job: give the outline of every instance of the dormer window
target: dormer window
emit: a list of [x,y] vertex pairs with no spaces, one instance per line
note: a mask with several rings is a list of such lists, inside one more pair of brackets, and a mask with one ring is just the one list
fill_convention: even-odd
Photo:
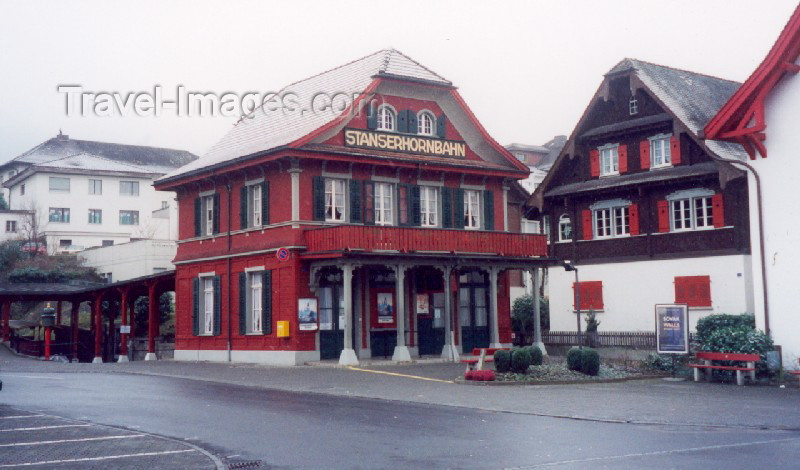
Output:
[[637,99],[633,96],[632,96],[629,101],[629,113],[630,115],[634,115],[638,114],[638,108]]
[[435,123],[433,115],[427,111],[421,111],[418,116],[418,134],[426,136],[433,136],[435,129]]
[[378,108],[377,121],[377,129],[385,131],[395,131],[396,125],[396,115],[394,111],[389,105],[383,105]]

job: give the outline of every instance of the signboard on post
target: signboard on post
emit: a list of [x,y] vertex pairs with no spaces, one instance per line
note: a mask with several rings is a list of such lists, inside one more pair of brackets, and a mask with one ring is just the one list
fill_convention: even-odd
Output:
[[689,354],[689,339],[688,308],[688,304],[656,304],[655,309],[657,353],[661,354]]

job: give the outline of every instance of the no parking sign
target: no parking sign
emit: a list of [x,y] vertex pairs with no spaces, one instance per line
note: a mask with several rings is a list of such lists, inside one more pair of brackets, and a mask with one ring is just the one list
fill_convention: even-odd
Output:
[[276,254],[276,258],[280,261],[285,261],[289,259],[290,257],[290,251],[286,248],[282,247],[277,250]]

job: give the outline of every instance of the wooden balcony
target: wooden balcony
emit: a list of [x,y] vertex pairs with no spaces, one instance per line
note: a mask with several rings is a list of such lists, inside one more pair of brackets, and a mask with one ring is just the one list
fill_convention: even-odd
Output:
[[514,257],[547,257],[547,244],[545,235],[484,231],[477,231],[454,229],[440,229],[347,225],[310,229],[304,232],[306,248],[309,253],[342,251],[365,252],[434,253],[454,253],[487,254]]

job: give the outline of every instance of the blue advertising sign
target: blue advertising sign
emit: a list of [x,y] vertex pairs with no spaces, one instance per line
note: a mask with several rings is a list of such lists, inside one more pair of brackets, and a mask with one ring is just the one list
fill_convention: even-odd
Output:
[[656,328],[657,352],[660,354],[688,354],[689,346],[688,305],[684,304],[658,304],[655,306]]

